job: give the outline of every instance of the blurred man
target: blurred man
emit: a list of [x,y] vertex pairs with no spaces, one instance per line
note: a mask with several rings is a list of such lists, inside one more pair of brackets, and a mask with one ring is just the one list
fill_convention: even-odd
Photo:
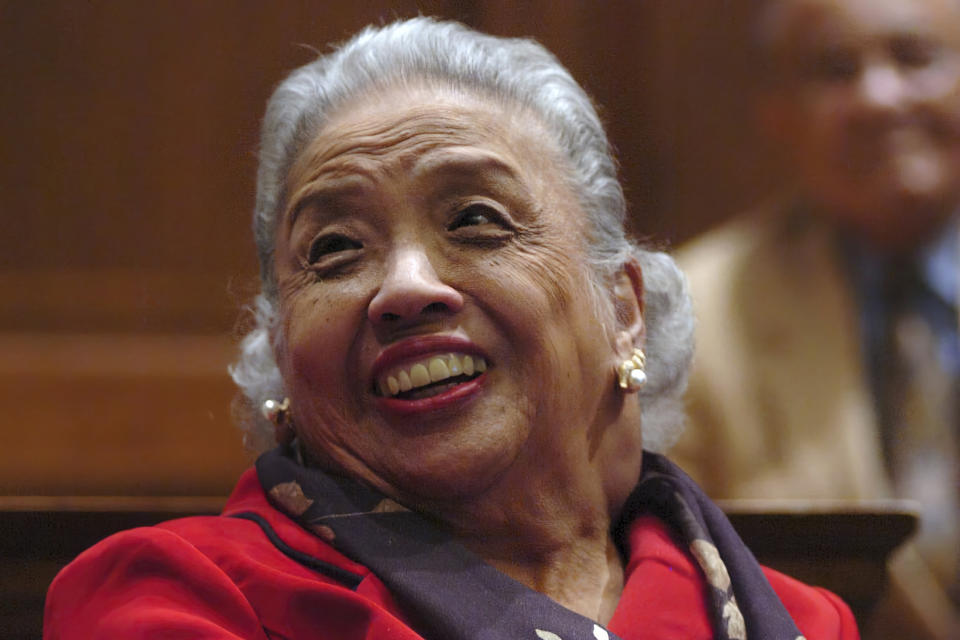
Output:
[[882,628],[903,637],[960,638],[958,578],[960,543],[960,428],[960,347],[958,341],[960,202],[960,0],[772,0],[764,9],[758,32],[765,63],[765,81],[758,103],[758,124],[787,167],[794,191],[689,245],[678,257],[690,277],[699,320],[698,351],[690,393],[690,426],[673,456],[716,497],[817,498],[912,497],[923,505],[921,530],[916,543],[894,560],[891,597],[900,601],[878,613],[889,616]]

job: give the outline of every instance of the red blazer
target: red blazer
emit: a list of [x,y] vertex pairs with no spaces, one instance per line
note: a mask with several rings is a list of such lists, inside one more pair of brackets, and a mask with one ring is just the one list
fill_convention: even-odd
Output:
[[[384,638],[403,640],[420,638],[383,584],[369,569],[351,561],[269,504],[252,468],[241,477],[221,516],[191,517],[118,533],[83,553],[55,577],[46,601],[44,636],[47,640],[80,638],[289,639],[352,640]],[[624,640],[711,639],[704,578],[691,556],[675,544],[665,526],[653,516],[644,516],[633,522],[629,535],[630,552],[622,597],[608,628]],[[858,639],[859,635],[850,610],[832,593],[805,585],[765,567],[766,576],[807,640]],[[224,516],[241,513],[259,514],[275,535],[273,541],[255,521]]]

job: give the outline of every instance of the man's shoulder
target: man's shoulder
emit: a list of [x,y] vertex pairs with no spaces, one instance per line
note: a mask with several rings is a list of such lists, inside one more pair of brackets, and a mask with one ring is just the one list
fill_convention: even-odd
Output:
[[680,246],[675,253],[676,260],[683,270],[689,274],[699,275],[714,272],[719,268],[730,267],[753,259],[766,248],[777,243],[777,239],[783,235],[784,228],[788,223],[783,203],[766,202],[731,218]]
[[825,221],[799,210],[787,201],[772,201],[745,212],[683,245],[675,253],[676,261],[688,278],[696,306],[713,312],[727,310],[738,315],[745,307],[769,306],[769,298],[780,301],[785,295],[796,296],[801,291],[812,300],[818,300],[823,291],[811,288],[812,276],[837,284],[836,231]]

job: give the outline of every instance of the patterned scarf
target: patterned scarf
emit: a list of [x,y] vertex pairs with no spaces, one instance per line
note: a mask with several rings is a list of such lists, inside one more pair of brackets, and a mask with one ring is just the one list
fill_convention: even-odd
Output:
[[[492,568],[427,519],[357,482],[303,466],[290,449],[277,448],[261,456],[256,463],[259,480],[274,505],[352,560],[367,567],[383,581],[411,619],[416,630],[426,638],[450,640],[502,640],[524,638],[547,640],[617,640],[615,634]],[[625,505],[624,512],[613,533],[621,548],[632,521],[641,514],[652,513],[668,524],[685,543],[706,577],[713,626],[717,640],[771,640],[803,640],[801,635],[759,567],[723,513],[686,474],[663,456],[645,452],[641,479]]]

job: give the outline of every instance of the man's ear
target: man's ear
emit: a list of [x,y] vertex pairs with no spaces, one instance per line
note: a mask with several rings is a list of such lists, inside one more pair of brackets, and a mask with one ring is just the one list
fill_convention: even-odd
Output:
[[614,288],[618,349],[627,354],[635,347],[642,347],[645,341],[644,302],[644,291],[642,270],[636,258],[631,256],[623,265],[615,277]]
[[763,139],[777,148],[791,143],[795,120],[791,98],[781,92],[770,89],[756,96],[753,103],[754,119],[759,133]]

